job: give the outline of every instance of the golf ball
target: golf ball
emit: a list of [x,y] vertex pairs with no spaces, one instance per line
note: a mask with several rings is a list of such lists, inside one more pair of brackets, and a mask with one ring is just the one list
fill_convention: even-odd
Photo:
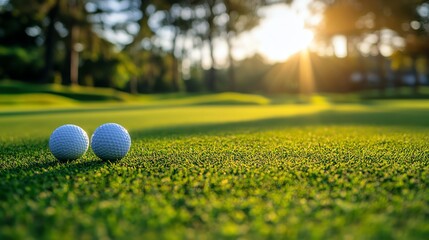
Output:
[[61,126],[54,130],[50,137],[49,144],[49,148],[51,152],[57,159],[61,161],[65,161],[74,160],[80,157],[87,151],[89,144],[89,139],[87,133],[83,129],[78,126],[70,124],[65,125]]
[[98,127],[93,134],[91,138],[91,146],[93,151],[100,159],[105,160],[117,160],[122,159],[126,155],[130,148],[131,144],[131,140],[130,136],[128,132],[125,128],[118,124],[114,123],[107,123]]

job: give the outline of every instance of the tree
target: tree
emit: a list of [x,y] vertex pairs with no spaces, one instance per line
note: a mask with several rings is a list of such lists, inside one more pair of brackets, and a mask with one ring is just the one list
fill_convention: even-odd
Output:
[[170,53],[173,57],[171,76],[174,90],[178,92],[181,88],[180,77],[180,73],[179,66],[180,68],[179,58],[183,58],[183,54],[180,54],[180,50],[178,46],[178,40],[181,35],[184,38],[186,38],[188,32],[191,27],[191,21],[190,16],[184,16],[183,13],[184,10],[190,10],[190,1],[171,0],[160,4],[163,9],[164,17],[162,21],[162,26],[168,28],[172,32],[173,36],[171,40],[171,49]]
[[422,1],[392,0],[379,0],[375,1],[371,0],[337,0],[333,1],[323,0],[318,0],[324,3],[324,23],[319,33],[321,35],[325,34],[328,39],[336,35],[344,35],[348,39],[355,37],[361,38],[374,33],[377,37],[377,41],[374,46],[377,51],[379,83],[379,88],[382,94],[387,85],[387,80],[385,67],[385,57],[380,53],[383,46],[382,35],[387,28],[403,37],[408,34],[406,27],[416,16],[416,12],[417,8]]
[[40,72],[43,63],[39,59],[43,57],[39,48],[42,38],[40,34],[43,28],[43,18],[53,1],[27,1],[17,0],[15,1],[7,1],[0,4],[0,60],[2,63],[0,67],[0,77],[4,77],[29,81],[40,78]]
[[259,22],[259,18],[257,14],[257,10],[259,5],[259,1],[232,0],[224,0],[225,9],[225,13],[228,17],[226,23],[225,31],[226,35],[226,40],[228,47],[228,51],[229,67],[228,71],[230,87],[232,91],[236,90],[236,83],[234,67],[233,46],[233,39],[241,33],[249,30],[255,27]]
[[58,20],[60,8],[60,0],[55,0],[55,1],[49,10],[46,16],[47,22],[48,20],[48,25],[45,32],[44,51],[44,66],[41,79],[44,82],[48,82],[54,78],[54,73],[55,51],[57,40],[57,34],[55,28],[55,24]]

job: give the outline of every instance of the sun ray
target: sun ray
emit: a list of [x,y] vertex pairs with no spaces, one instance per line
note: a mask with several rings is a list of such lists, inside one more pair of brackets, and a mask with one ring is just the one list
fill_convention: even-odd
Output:
[[308,50],[304,50],[300,52],[299,65],[299,89],[300,93],[306,95],[310,95],[314,93],[316,89],[315,88],[314,72],[313,69],[310,54]]

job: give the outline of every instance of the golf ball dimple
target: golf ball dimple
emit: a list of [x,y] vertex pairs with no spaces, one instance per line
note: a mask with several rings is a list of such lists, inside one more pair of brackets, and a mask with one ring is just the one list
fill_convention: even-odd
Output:
[[131,144],[131,140],[130,136],[128,132],[125,128],[118,124],[114,123],[107,123],[98,127],[93,134],[91,138],[91,145],[92,149],[96,156],[103,160],[118,160],[123,158],[128,152],[130,148]]
[[87,133],[83,129],[78,126],[70,124],[66,124],[61,126],[54,130],[50,137],[49,142],[49,148],[51,152],[57,159],[61,161],[65,161],[74,160],[79,158],[87,151],[89,144],[89,139]]

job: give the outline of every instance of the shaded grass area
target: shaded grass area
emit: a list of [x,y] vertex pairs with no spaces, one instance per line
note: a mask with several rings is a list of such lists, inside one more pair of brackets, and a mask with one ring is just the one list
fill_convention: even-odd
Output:
[[380,93],[380,91],[376,89],[370,90],[365,91],[361,93],[362,98],[367,99],[428,99],[429,97],[429,87],[425,86],[420,86],[417,92],[411,87],[401,87],[396,89],[392,88],[386,89],[384,93]]
[[77,104],[77,102],[71,99],[64,97],[56,95],[43,93],[30,93],[26,94],[0,94],[0,105],[7,106],[17,106],[24,105],[30,103],[33,105],[58,105],[65,106],[69,105],[71,106]]
[[[328,105],[200,106],[148,108],[95,111],[67,111],[53,114],[41,113],[0,115],[0,124],[2,128],[0,163],[0,238],[61,238],[65,239],[90,238],[151,239],[191,238],[205,239],[236,238],[259,239],[264,238],[295,239],[425,239],[429,232],[429,101],[399,101],[384,104],[379,102],[369,105]],[[129,128],[133,141],[131,151],[124,159],[116,162],[104,162],[96,158],[91,151],[79,160],[68,163],[58,163],[48,151],[47,142],[50,132],[60,124],[71,122],[81,125],[91,134],[95,127],[106,121],[118,122]]]
[[[43,98],[49,100],[49,94],[54,95],[50,98],[57,96],[63,97],[65,99],[79,101],[126,101],[132,98],[131,95],[110,89],[106,88],[99,88],[83,87],[79,86],[73,87],[63,86],[55,84],[32,84],[13,81],[0,81],[0,94],[18,95],[17,98],[23,100],[19,95],[24,94],[34,94],[33,102],[39,98]],[[8,102],[9,105],[14,102]],[[32,101],[27,102],[32,104]]]
[[32,84],[13,81],[0,81],[0,108],[17,107],[22,107],[22,104],[31,105],[30,109],[38,106],[49,105],[62,107],[65,105],[76,105],[80,103],[102,103],[103,106],[106,102],[115,103],[119,103],[124,102],[139,105],[148,105],[152,106],[167,105],[234,105],[238,104],[255,105],[264,105],[271,102],[268,98],[258,95],[253,94],[227,93],[210,94],[204,93],[195,94],[183,93],[155,94],[149,94],[136,96],[127,93],[106,88],[99,88],[76,86],[72,87],[55,84]]

